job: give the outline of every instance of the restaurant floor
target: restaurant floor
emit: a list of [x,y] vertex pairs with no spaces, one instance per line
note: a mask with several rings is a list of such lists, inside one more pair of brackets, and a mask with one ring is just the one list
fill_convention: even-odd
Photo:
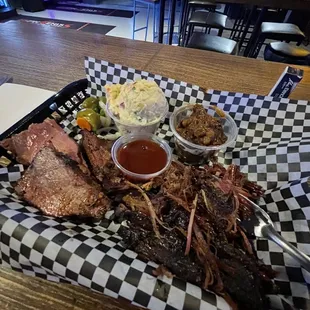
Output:
[[[64,11],[58,10],[48,9],[44,11],[33,13],[29,12],[19,9],[18,14],[25,16],[45,18],[47,19],[62,20],[95,24],[113,26],[115,27],[106,34],[108,35],[126,38],[132,38],[132,28],[133,18],[111,16],[109,15],[101,15],[85,13]],[[137,6],[136,24],[136,28],[144,27],[146,23],[146,15],[147,11],[145,7]],[[133,10],[132,6],[122,6],[110,5],[106,4],[105,8],[114,8],[117,10]],[[152,15],[151,13],[147,41],[153,41],[152,35],[153,23]],[[136,33],[135,38],[139,40],[144,40],[145,33],[143,30]]]

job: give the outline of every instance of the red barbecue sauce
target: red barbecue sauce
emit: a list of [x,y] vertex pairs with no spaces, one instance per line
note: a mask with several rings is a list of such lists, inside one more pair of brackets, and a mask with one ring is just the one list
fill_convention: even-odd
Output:
[[119,163],[123,167],[129,171],[134,173],[145,174],[149,174],[157,172],[164,168],[167,162],[167,155],[164,149],[154,142],[149,140],[136,140],[127,144],[120,148],[117,155]]

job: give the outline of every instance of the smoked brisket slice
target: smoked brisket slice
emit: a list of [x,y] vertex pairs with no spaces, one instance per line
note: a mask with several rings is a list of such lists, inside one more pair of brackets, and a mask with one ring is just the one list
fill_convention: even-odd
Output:
[[45,146],[49,144],[52,144],[56,151],[63,153],[79,163],[83,163],[83,162],[79,153],[79,149],[77,143],[66,134],[61,127],[57,124],[55,120],[47,119],[44,122],[30,125],[28,129],[23,131],[22,132],[0,142],[0,146],[11,152],[18,162],[25,165],[30,165],[37,153]]
[[17,193],[30,203],[39,209],[45,214],[58,217],[74,215],[84,217],[92,217],[101,218],[110,207],[110,200],[101,192],[101,186],[94,181],[91,177],[83,173],[78,164],[66,155],[56,152],[51,145],[40,150],[35,157],[32,163],[18,183],[15,189]]
[[107,192],[121,190],[128,188],[128,186],[124,182],[123,177],[119,170],[115,165],[113,161],[111,156],[111,152],[112,142],[110,141],[99,139],[96,135],[85,130],[86,131],[81,131],[82,137],[82,146],[85,152],[93,174],[102,185],[102,186]]
[[114,165],[113,160],[112,162],[111,154],[110,150],[112,145],[110,141],[100,139],[95,135],[84,129],[81,133],[83,138],[82,141],[82,145],[84,149],[92,169],[93,173],[98,180],[102,182],[106,175],[109,171]]

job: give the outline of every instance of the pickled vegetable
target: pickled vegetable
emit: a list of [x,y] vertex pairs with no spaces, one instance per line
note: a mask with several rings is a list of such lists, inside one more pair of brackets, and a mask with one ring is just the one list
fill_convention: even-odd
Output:
[[89,108],[86,108],[79,111],[76,116],[77,118],[77,123],[80,128],[85,129],[91,131],[95,131],[101,127],[101,124],[100,115],[93,110]]
[[85,99],[82,104],[83,108],[88,108],[93,110],[97,113],[99,113],[100,112],[99,99],[94,97],[89,97]]
[[77,122],[78,126],[82,129],[87,129],[85,130],[91,131],[92,129],[92,128],[89,122],[84,118],[77,118]]

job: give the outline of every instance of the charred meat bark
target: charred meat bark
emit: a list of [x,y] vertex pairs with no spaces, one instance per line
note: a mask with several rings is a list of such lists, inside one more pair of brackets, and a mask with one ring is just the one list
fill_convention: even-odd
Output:
[[185,248],[185,240],[179,236],[178,231],[163,231],[161,240],[156,237],[152,229],[152,225],[149,218],[143,214],[138,212],[127,212],[125,218],[128,218],[129,228],[122,227],[119,233],[128,247],[140,254],[143,258],[162,264],[166,267],[175,275],[187,281],[201,285],[204,278],[203,268],[199,264],[194,255],[186,256],[183,255]]
[[83,217],[92,217],[101,218],[110,207],[110,201],[103,193],[100,185],[95,182],[92,178],[82,172],[78,164],[66,155],[56,152],[50,145],[42,149],[35,157],[32,163],[23,176],[18,182],[15,189],[17,193],[30,203],[46,214],[58,217],[75,215]]
[[65,154],[74,160],[80,163],[83,163],[82,159],[80,155],[77,143],[67,135],[59,125],[53,119],[46,119],[44,122],[30,125],[28,129],[22,132],[0,142],[0,146],[11,152],[18,162],[28,166],[32,161],[38,152],[45,146],[51,143],[57,151]]
[[127,188],[126,184],[123,181],[122,175],[118,169],[114,164],[112,159],[110,150],[112,145],[110,141],[100,139],[94,134],[85,130],[81,132],[83,138],[82,141],[82,146],[86,154],[88,160],[91,167],[92,172],[101,184],[106,191],[112,191],[119,190]]
[[263,189],[247,180],[236,166],[231,166],[227,169],[217,164],[212,167],[199,168],[187,167],[178,162],[173,162],[169,169],[162,175],[139,187],[127,182],[133,190],[124,194],[120,205],[122,211],[116,210],[116,217],[127,220],[128,227],[122,227],[120,233],[126,245],[146,259],[152,260],[165,267],[176,276],[210,290],[224,297],[234,309],[255,310],[261,310],[267,308],[267,300],[264,287],[274,288],[271,279],[275,276],[271,269],[263,264],[257,259],[252,245],[239,222],[240,218],[246,218],[253,211],[250,205],[237,194],[241,193],[255,199],[263,194]]
[[106,140],[102,140],[98,138],[93,134],[88,131],[84,130],[81,133],[83,138],[82,143],[83,149],[84,149],[92,169],[93,173],[98,180],[102,182],[109,172],[114,165],[112,160],[110,151],[111,147],[111,142]]
[[220,273],[224,284],[225,289],[232,298],[237,301],[240,309],[254,309],[252,310],[268,309],[268,301],[265,296],[267,292],[265,288],[271,282],[270,278],[273,278],[275,275],[269,267],[262,265],[255,255],[250,255],[245,252],[240,242],[239,238],[235,238],[234,243],[229,243],[222,233],[218,233],[214,241],[216,244],[217,255],[219,258]]
[[[159,239],[154,232],[149,218],[144,213],[129,211],[123,211],[122,220],[127,219],[128,227],[122,226],[119,233],[127,247],[137,252],[142,258],[153,261],[168,268],[175,276],[199,286],[204,286],[206,265],[211,268],[209,261],[201,262],[197,257],[194,248],[190,251],[189,255],[184,255],[186,243],[186,239],[182,232],[182,227],[186,226],[189,220],[184,211],[175,209],[165,216],[165,223],[169,222],[170,228],[175,227],[171,231],[160,228],[161,236]],[[260,310],[268,308],[268,302],[265,296],[264,287],[270,280],[266,278],[266,274],[271,277],[275,276],[273,275],[268,267],[261,265],[255,256],[248,255],[238,244],[237,239],[235,245],[228,243],[226,236],[217,232],[217,238],[213,240],[212,245],[208,250],[211,252],[215,252],[216,262],[223,285],[223,291],[217,291],[215,287],[215,281],[208,288],[225,297],[229,296],[237,303],[238,309],[246,309]]]

